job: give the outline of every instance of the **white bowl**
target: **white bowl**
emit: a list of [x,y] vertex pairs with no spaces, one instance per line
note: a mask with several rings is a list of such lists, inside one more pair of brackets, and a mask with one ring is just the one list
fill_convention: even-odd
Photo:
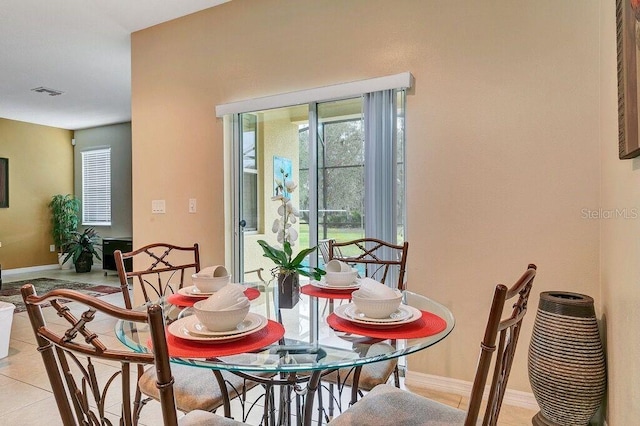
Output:
[[368,318],[380,319],[389,317],[394,312],[398,309],[402,299],[402,294],[399,290],[395,290],[396,296],[392,298],[376,299],[365,297],[361,297],[358,290],[355,290],[351,295],[352,300],[358,311],[362,312]]
[[357,275],[358,273],[356,269],[352,269],[345,272],[338,272],[326,271],[325,280],[328,285],[337,286],[348,286],[352,284],[356,281]]
[[234,330],[246,317],[250,309],[250,303],[238,308],[227,310],[210,310],[202,309],[203,302],[207,300],[202,300],[197,302],[193,306],[195,315],[198,319],[208,330],[216,332]]
[[192,282],[195,287],[199,290],[204,293],[212,293],[218,291],[230,282],[231,276],[229,275],[221,277],[207,276],[198,276],[198,274],[192,274]]

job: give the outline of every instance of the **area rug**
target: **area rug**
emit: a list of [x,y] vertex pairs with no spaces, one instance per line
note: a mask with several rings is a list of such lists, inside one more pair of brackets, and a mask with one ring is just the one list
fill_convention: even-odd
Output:
[[[0,292],[0,301],[12,303],[16,306],[14,313],[22,312],[26,310],[20,290],[23,285],[29,283],[33,284],[38,295],[42,295],[51,290],[56,289],[72,289],[91,296],[97,297],[120,292],[120,288],[116,286],[101,285],[56,279],[44,278],[36,278],[34,279],[10,282],[3,282]],[[50,306],[47,304],[41,306]]]

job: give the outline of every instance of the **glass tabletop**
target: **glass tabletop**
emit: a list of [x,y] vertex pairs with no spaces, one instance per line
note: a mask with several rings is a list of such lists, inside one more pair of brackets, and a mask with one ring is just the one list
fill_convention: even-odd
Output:
[[[361,365],[395,358],[425,349],[444,339],[454,329],[455,321],[451,311],[441,304],[421,295],[407,291],[403,292],[403,303],[441,318],[444,329],[426,337],[405,339],[401,338],[390,339],[385,336],[397,336],[396,329],[370,328],[371,334],[364,330],[359,334],[334,330],[329,324],[332,312],[335,319],[336,312],[344,312],[350,300],[334,300],[301,294],[300,302],[292,309],[276,309],[277,302],[272,285],[246,284],[260,291],[258,295],[251,303],[251,312],[282,324],[285,330],[283,338],[261,349],[224,356],[172,356],[172,362],[220,370],[249,372],[307,372],[313,370],[326,370]],[[148,352],[149,331],[147,325],[128,321],[118,321],[115,328],[117,338],[128,347],[137,352]],[[164,298],[158,301],[163,307],[167,324],[193,314],[193,308],[174,306]],[[378,335],[372,338],[365,334]]]

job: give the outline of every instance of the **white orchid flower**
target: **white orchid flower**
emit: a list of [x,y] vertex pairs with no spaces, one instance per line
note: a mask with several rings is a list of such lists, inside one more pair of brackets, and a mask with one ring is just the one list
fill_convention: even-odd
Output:
[[297,187],[297,184],[292,180],[285,180],[284,185],[286,189],[286,191],[290,193],[294,191]]
[[282,179],[275,179],[275,196],[271,197],[271,201],[279,201],[280,203],[277,209],[278,218],[273,221],[272,228],[272,232],[276,234],[276,238],[281,250],[285,243],[294,246],[299,237],[298,231],[292,225],[297,223],[300,216],[299,210],[293,205],[289,196],[284,196],[294,191],[298,186],[293,180],[287,179],[288,175],[281,169]]
[[290,215],[292,215],[296,217],[299,217],[300,215],[299,211],[293,205],[290,201],[286,203],[286,212]]

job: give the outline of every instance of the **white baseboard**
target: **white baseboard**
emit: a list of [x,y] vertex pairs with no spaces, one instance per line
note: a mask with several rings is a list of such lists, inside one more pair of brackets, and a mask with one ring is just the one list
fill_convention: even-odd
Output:
[[[468,397],[471,393],[472,383],[462,380],[408,371],[406,371],[405,384],[411,386],[426,389],[434,390]],[[539,407],[532,393],[506,389],[503,404],[513,406],[521,407],[533,410],[539,410]]]
[[2,276],[6,276],[24,273],[38,272],[40,271],[56,269],[60,269],[60,264],[53,264],[51,265],[43,265],[31,267],[19,268],[4,270],[2,270]]

